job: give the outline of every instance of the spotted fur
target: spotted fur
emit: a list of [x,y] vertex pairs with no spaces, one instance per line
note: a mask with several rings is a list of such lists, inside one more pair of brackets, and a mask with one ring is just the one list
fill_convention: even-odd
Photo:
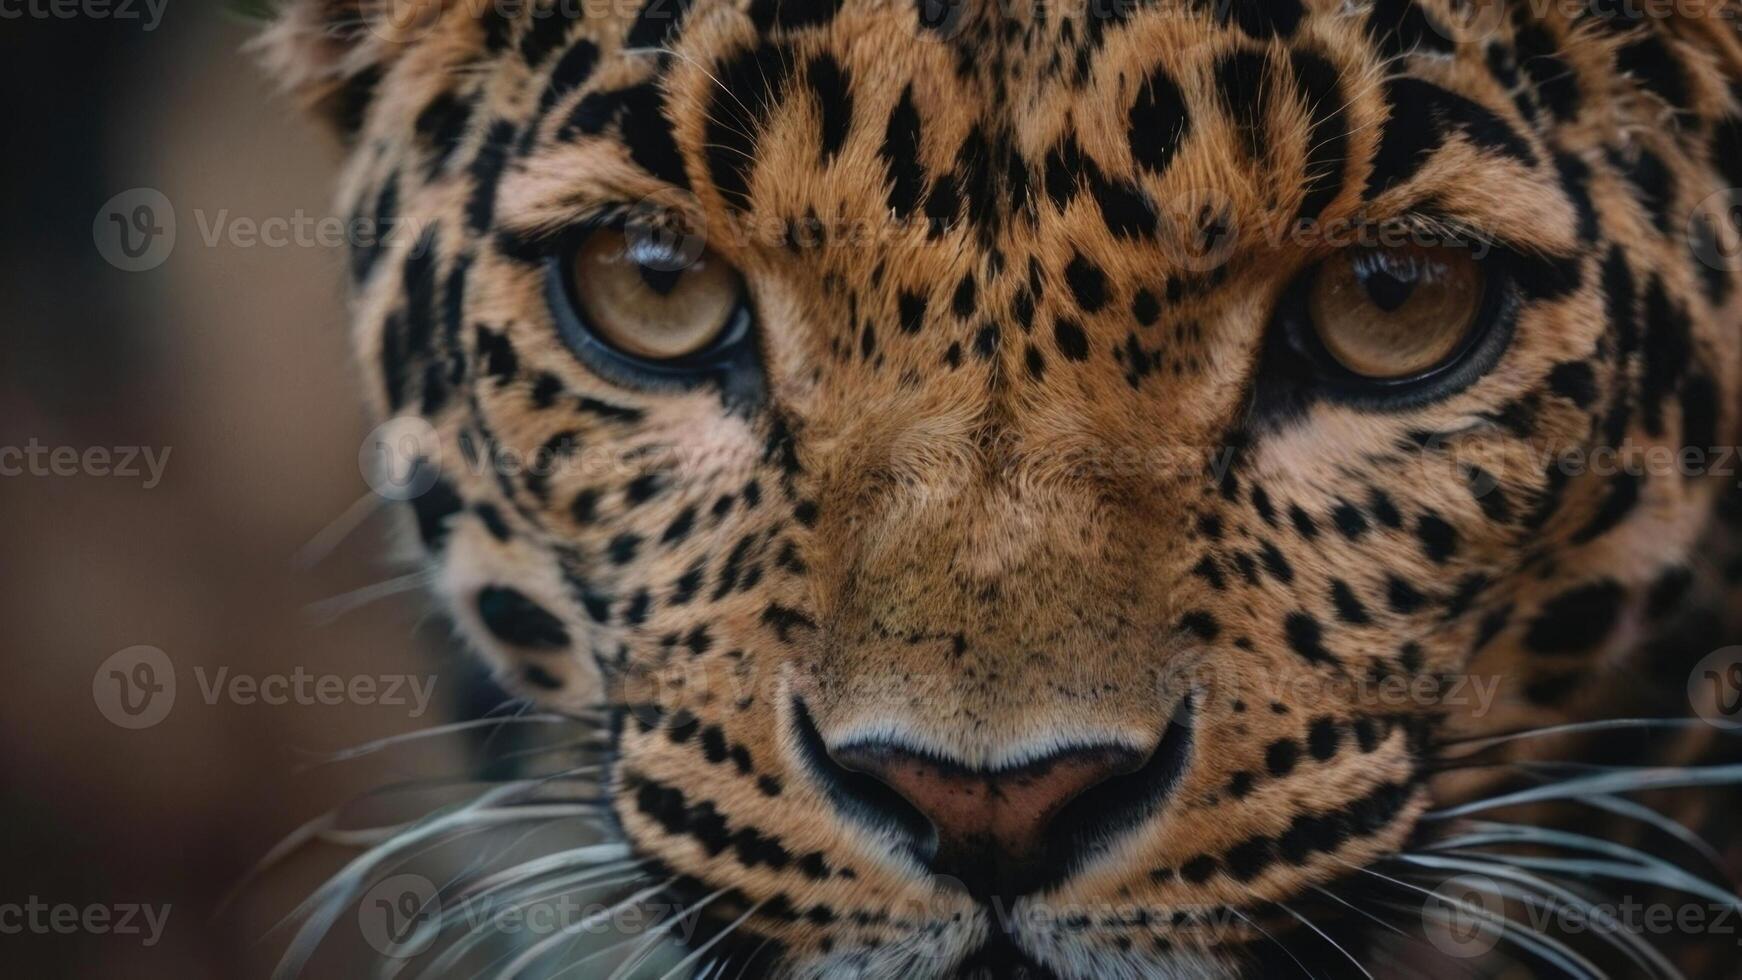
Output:
[[[695,889],[730,891],[714,911],[743,925],[765,968],[800,976],[920,977],[1001,964],[1059,976],[1220,976],[1252,968],[1300,925],[1281,910],[1312,907],[1415,839],[1425,810],[1497,786],[1492,770],[1436,775],[1443,745],[1460,736],[1599,716],[1638,699],[1637,677],[1685,678],[1690,650],[1728,634],[1709,597],[1723,594],[1724,480],[1659,472],[1571,472],[1556,460],[1599,447],[1735,446],[1742,365],[1735,275],[1708,255],[1733,238],[1711,196],[1742,183],[1742,52],[1721,1],[1710,16],[1624,17],[1616,5],[1294,0],[898,3],[893,0],[647,0],[639,4],[433,2],[396,31],[353,0],[298,0],[265,40],[277,72],[348,138],[343,207],[404,232],[353,252],[355,341],[376,411],[434,425],[433,487],[409,505],[441,597],[466,636],[519,689],[545,706],[617,710],[608,796],[627,842]],[[1008,899],[1003,919],[842,804],[803,743],[877,734],[980,767],[1012,766],[1079,739],[1153,745],[1189,700],[1191,754],[1170,791],[1093,856]],[[1506,349],[1462,390],[1420,405],[1366,407],[1329,400],[1280,376],[1266,325],[1284,287],[1324,252],[1319,232],[1406,221],[1484,244],[1517,284]],[[565,228],[650,201],[684,215],[751,284],[763,378],[753,391],[635,389],[590,372],[557,338],[540,259]],[[1496,678],[1493,710],[1374,700],[1374,684]],[[1697,642],[1672,642],[1693,615],[1710,624]]]

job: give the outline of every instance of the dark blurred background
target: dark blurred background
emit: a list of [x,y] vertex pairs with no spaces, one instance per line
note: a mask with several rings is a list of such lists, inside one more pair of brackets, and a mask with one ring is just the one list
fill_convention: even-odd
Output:
[[[220,915],[218,901],[281,836],[343,801],[406,772],[463,772],[466,743],[449,740],[337,764],[310,765],[312,759],[383,735],[425,728],[450,714],[461,691],[444,626],[411,590],[349,608],[357,590],[407,575],[387,558],[392,514],[369,510],[357,455],[368,425],[354,389],[341,299],[343,252],[329,243],[250,244],[248,229],[329,218],[337,148],[272,90],[243,48],[258,26],[213,0],[7,0],[0,8],[5,207],[0,209],[0,289],[6,334],[0,376],[0,790],[0,973],[24,977],[249,977],[266,975],[283,944],[271,925],[334,866],[338,856],[317,851],[269,874]],[[304,678],[285,705],[247,694]],[[434,680],[433,700],[420,715],[407,683]],[[344,515],[368,517],[342,537]]]

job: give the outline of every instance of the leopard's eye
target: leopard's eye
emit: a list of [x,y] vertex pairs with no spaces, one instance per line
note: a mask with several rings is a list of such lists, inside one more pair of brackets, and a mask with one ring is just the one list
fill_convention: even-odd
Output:
[[1359,379],[1390,384],[1422,378],[1453,362],[1477,335],[1486,305],[1487,285],[1483,268],[1466,249],[1447,247],[1348,248],[1320,264],[1312,273],[1304,295],[1305,312],[1321,348],[1337,366]]
[[691,256],[668,237],[607,226],[591,230],[564,257],[567,291],[582,327],[613,350],[652,364],[679,364],[714,349],[732,326],[744,302],[744,283],[735,269],[707,250]]

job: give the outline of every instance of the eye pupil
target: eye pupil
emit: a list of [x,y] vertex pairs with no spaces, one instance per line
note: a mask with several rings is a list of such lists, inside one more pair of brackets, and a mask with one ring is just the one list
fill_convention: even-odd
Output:
[[705,353],[728,333],[746,299],[743,281],[735,269],[708,253],[695,254],[674,249],[647,229],[603,226],[591,230],[553,261],[564,282],[564,296],[586,336],[621,355],[649,364],[676,364]]
[[1476,328],[1485,293],[1482,267],[1466,251],[1447,247],[1406,247],[1353,250],[1329,258],[1312,272],[1306,296],[1306,313],[1322,350],[1340,369],[1365,379],[1397,381],[1421,377],[1454,359]]
[[644,284],[651,290],[662,297],[667,297],[677,288],[683,277],[684,269],[663,269],[637,264],[637,271]]
[[1375,306],[1388,313],[1395,312],[1403,306],[1414,292],[1417,283],[1405,280],[1385,271],[1378,271],[1364,278],[1363,285],[1369,298]]

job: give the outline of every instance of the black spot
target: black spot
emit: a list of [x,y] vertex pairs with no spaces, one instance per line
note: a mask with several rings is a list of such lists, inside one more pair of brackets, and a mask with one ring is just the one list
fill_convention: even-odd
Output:
[[975,313],[976,285],[973,275],[970,273],[963,276],[954,292],[952,300],[952,310],[959,319],[967,319]]
[[1137,185],[1125,182],[1101,179],[1098,174],[1090,173],[1090,189],[1100,211],[1102,219],[1111,234],[1120,239],[1132,239],[1154,234],[1157,226],[1157,215],[1149,200]]
[[903,92],[887,123],[884,140],[879,151],[886,164],[891,182],[887,196],[888,205],[903,219],[910,216],[917,205],[924,182],[924,173],[919,161],[920,131],[920,118],[913,101],[911,83]]
[[416,132],[431,154],[427,167],[427,176],[432,179],[443,170],[464,136],[470,121],[472,109],[472,101],[459,99],[453,92],[444,90],[433,98],[418,115],[414,124]]
[[1106,277],[1100,266],[1090,261],[1079,253],[1075,253],[1063,273],[1079,307],[1087,313],[1095,313],[1104,307],[1108,300]]
[[1203,640],[1212,641],[1216,639],[1220,632],[1220,627],[1214,616],[1207,612],[1200,610],[1196,610],[1188,613],[1181,617],[1179,627],[1195,634]]
[[1056,320],[1054,334],[1059,351],[1066,359],[1079,362],[1088,359],[1088,339],[1082,328],[1076,321],[1061,317]]
[[1335,756],[1341,744],[1343,735],[1342,730],[1333,718],[1321,717],[1314,720],[1309,727],[1307,744],[1309,752],[1314,759],[1323,762]]
[[513,122],[501,120],[493,124],[469,169],[472,188],[466,210],[468,227],[475,233],[481,234],[489,230],[494,220],[497,188],[505,168],[516,131]]
[[599,493],[592,489],[584,489],[576,494],[570,506],[570,514],[576,522],[582,524],[590,524],[597,519],[597,507],[599,500]]
[[1318,664],[1331,662],[1333,658],[1322,644],[1322,629],[1317,619],[1304,612],[1295,612],[1288,615],[1285,621],[1285,630],[1288,643],[1294,652],[1310,663]]
[[1649,91],[1657,95],[1675,109],[1687,111],[1691,105],[1685,69],[1655,32],[1645,32],[1639,38],[1617,51],[1616,66],[1619,73],[1632,76]]
[[680,26],[691,5],[692,0],[646,0],[624,39],[624,49],[644,49],[658,46]]
[[1383,526],[1392,529],[1402,528],[1403,518],[1388,495],[1381,489],[1374,487],[1369,489],[1368,507],[1375,520]]
[[1292,568],[1280,550],[1274,543],[1265,541],[1260,549],[1259,556],[1272,576],[1284,584],[1292,583],[1294,576]]
[[335,127],[348,139],[361,131],[382,79],[381,68],[370,66],[356,73],[344,81],[338,90],[327,102]]
[[1433,153],[1441,147],[1452,133],[1459,133],[1480,148],[1493,150],[1534,168],[1537,159],[1526,140],[1496,114],[1474,102],[1431,83],[1416,78],[1404,77],[1387,82],[1386,103],[1393,108],[1372,163],[1364,196],[1369,200],[1413,176]]
[[1215,859],[1205,856],[1199,856],[1183,864],[1179,873],[1182,879],[1193,884],[1203,884],[1214,874],[1216,867]]
[[717,190],[731,204],[741,210],[749,208],[749,176],[755,164],[756,137],[784,87],[793,58],[789,46],[767,42],[740,52],[721,65],[715,73],[718,83],[710,100],[705,129],[709,175]]
[[395,173],[387,178],[376,197],[366,230],[370,233],[351,236],[351,274],[354,282],[360,284],[369,277],[390,239],[390,233],[398,219],[400,177]]
[[1351,540],[1357,540],[1365,534],[1369,527],[1368,521],[1358,508],[1346,501],[1340,501],[1331,514],[1333,522],[1343,535]]
[[849,132],[853,114],[853,100],[850,90],[850,76],[834,57],[825,53],[810,61],[806,76],[812,91],[817,100],[821,115],[820,138],[820,155],[825,162],[832,160],[839,152]]
[[[447,520],[463,508],[463,502],[451,483],[438,475],[428,489],[411,501],[419,537],[430,552],[439,552],[445,543],[449,529]],[[412,465],[413,480],[421,481],[422,477],[418,475],[421,471],[432,469],[434,464],[421,458]]]
[[1282,777],[1292,772],[1298,763],[1300,755],[1300,744],[1292,739],[1281,739],[1271,743],[1266,750],[1266,767],[1272,777]]
[[1587,361],[1558,363],[1549,373],[1548,380],[1551,389],[1554,393],[1571,401],[1579,408],[1588,408],[1596,399],[1598,392],[1593,370]]
[[[1717,431],[1719,412],[1719,393],[1715,384],[1706,374],[1689,376],[1683,384],[1680,396],[1682,434],[1682,445],[1696,450],[1703,454],[1719,449]],[[1688,476],[1698,475],[1689,471]]]
[[522,59],[529,67],[538,68],[566,39],[568,31],[580,9],[567,4],[557,4],[546,7],[535,8],[531,15],[531,26],[522,36],[519,50]]
[[1274,841],[1266,837],[1252,837],[1230,849],[1225,856],[1225,866],[1230,877],[1239,882],[1251,882],[1275,861]]
[[1296,222],[1315,220],[1342,191],[1348,160],[1349,128],[1336,68],[1315,54],[1297,51],[1290,55],[1296,79],[1312,122],[1307,134],[1307,159],[1303,176],[1304,195],[1296,215]]
[[1556,154],[1555,161],[1563,189],[1574,205],[1579,217],[1578,233],[1582,241],[1595,242],[1599,232],[1599,219],[1589,193],[1590,170],[1582,159],[1569,153]]
[[827,25],[838,14],[841,7],[841,0],[753,0],[750,6],[749,15],[758,28],[765,32],[772,28],[797,29]]
[[475,506],[473,510],[493,538],[498,541],[508,541],[512,535],[509,528],[499,510],[492,504],[484,503]]
[[1341,621],[1355,625],[1363,625],[1371,622],[1369,614],[1348,583],[1341,579],[1334,579],[1331,584],[1331,598],[1338,617]]
[[925,297],[904,291],[898,295],[898,318],[901,330],[909,334],[916,334],[922,329],[928,304]]
[[1153,326],[1159,318],[1160,312],[1159,302],[1154,294],[1147,289],[1139,289],[1134,296],[1131,309],[1133,317],[1141,326],[1148,327]]
[[1277,37],[1286,38],[1292,36],[1305,13],[1301,0],[1224,0],[1214,5],[1218,18],[1225,24],[1231,20],[1245,35],[1261,40]]
[[1369,16],[1368,33],[1378,42],[1380,54],[1388,59],[1419,51],[1448,54],[1454,51],[1450,33],[1430,18],[1420,6],[1410,0],[1377,0]]
[[1442,564],[1455,554],[1457,546],[1457,537],[1455,529],[1448,523],[1436,514],[1429,513],[1422,516],[1418,521],[1416,532],[1424,553],[1429,559],[1437,564]]
[[475,328],[475,343],[478,357],[486,374],[503,382],[513,381],[518,371],[518,356],[506,334],[480,325]]
[[1237,49],[1222,57],[1215,66],[1214,78],[1225,111],[1232,120],[1249,157],[1259,158],[1263,149],[1262,130],[1267,110],[1270,87],[1267,83],[1267,60],[1263,54],[1251,50]]
[[1558,594],[1543,605],[1529,626],[1524,641],[1533,652],[1545,654],[1568,654],[1585,652],[1595,647],[1607,637],[1618,620],[1626,592],[1615,580],[1605,579]]
[[999,330],[995,324],[988,323],[980,328],[976,333],[974,340],[974,347],[976,355],[985,360],[991,359],[997,350],[999,338]]
[[684,165],[683,158],[674,138],[671,125],[665,114],[665,96],[650,82],[625,91],[622,98],[621,133],[635,163],[663,181],[678,187],[688,188],[690,184]]
[[1577,116],[1580,98],[1577,74],[1569,64],[1557,54],[1557,42],[1542,24],[1529,24],[1520,28],[1515,37],[1519,65],[1531,80],[1543,103],[1558,120],[1565,122]]
[[1664,405],[1687,371],[1692,351],[1686,312],[1671,300],[1660,277],[1653,276],[1647,290],[1645,310],[1644,368],[1640,386],[1640,398],[1647,430],[1653,437],[1664,433]]
[[1164,173],[1189,130],[1189,117],[1181,92],[1163,68],[1158,66],[1149,75],[1128,115],[1128,140],[1132,157],[1138,165],[1155,174]]
[[481,620],[492,635],[509,645],[529,650],[552,650],[567,648],[571,639],[560,619],[518,590],[509,587],[489,586],[477,593],[476,607]]
[[519,672],[523,681],[529,685],[542,690],[551,691],[559,690],[564,686],[561,679],[543,667],[535,664],[523,665]]
[[1665,161],[1661,157],[1647,149],[1638,148],[1629,156],[1616,159],[1617,167],[1634,189],[1636,198],[1644,210],[1650,215],[1655,226],[1662,232],[1669,232],[1673,219],[1672,207],[1675,193],[1674,177]]
[[590,78],[597,64],[598,47],[590,41],[580,40],[568,49],[553,70],[540,100],[539,112],[540,116],[549,111],[558,101],[577,90]]
[[1425,601],[1425,597],[1405,580],[1392,575],[1387,582],[1387,604],[1395,612],[1406,615],[1418,611]]
[[1029,377],[1038,381],[1044,377],[1045,367],[1045,359],[1041,352],[1032,344],[1027,344],[1025,348],[1025,369]]

